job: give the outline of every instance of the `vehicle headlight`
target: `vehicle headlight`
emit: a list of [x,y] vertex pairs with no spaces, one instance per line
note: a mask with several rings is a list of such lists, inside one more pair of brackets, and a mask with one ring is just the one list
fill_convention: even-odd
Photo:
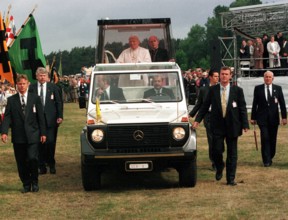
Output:
[[102,141],[104,136],[104,133],[102,129],[95,129],[91,134],[91,139],[95,142],[97,143]]
[[184,128],[180,127],[177,127],[173,129],[173,138],[178,141],[183,139],[185,136],[185,132]]

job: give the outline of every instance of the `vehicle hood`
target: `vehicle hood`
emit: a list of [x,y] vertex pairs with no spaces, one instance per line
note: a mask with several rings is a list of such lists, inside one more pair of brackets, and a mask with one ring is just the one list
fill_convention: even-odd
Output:
[[101,111],[102,121],[106,124],[132,123],[148,123],[146,122],[153,123],[160,122],[160,123],[181,121],[182,116],[183,117],[187,117],[188,115],[187,109],[177,110],[177,108],[173,107],[167,107],[147,108],[143,108],[139,107],[141,108],[125,108],[114,110],[105,111],[105,109]]

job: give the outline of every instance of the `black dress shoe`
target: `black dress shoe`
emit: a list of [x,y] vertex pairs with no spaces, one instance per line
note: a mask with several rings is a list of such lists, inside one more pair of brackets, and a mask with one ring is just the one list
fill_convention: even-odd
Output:
[[268,163],[264,163],[264,167],[270,167],[272,164],[272,162]]
[[22,187],[24,188],[21,190],[21,193],[27,193],[31,191],[31,188],[29,184],[29,186],[27,185]]
[[38,192],[39,191],[39,187],[37,183],[32,183],[32,192]]
[[217,181],[221,180],[223,176],[223,170],[217,170],[216,173],[215,177]]
[[40,167],[39,169],[39,173],[40,175],[48,173],[47,172],[47,168],[45,167]]
[[51,166],[50,169],[50,174],[56,174],[56,171],[55,166]]
[[227,185],[232,186],[236,186],[238,184],[234,181],[230,181],[232,182],[227,182]]

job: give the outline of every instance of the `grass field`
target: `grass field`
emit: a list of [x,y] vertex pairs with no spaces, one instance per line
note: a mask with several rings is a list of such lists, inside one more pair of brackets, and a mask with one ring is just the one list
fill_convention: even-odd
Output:
[[[262,167],[260,150],[256,152],[252,128],[239,139],[239,150],[237,174],[236,178],[238,185],[234,187],[226,186],[225,178],[218,182],[215,179],[215,173],[210,170],[210,163],[208,159],[207,144],[203,123],[197,131],[198,139],[198,180],[195,188],[178,188],[178,175],[173,169],[163,173],[127,174],[108,173],[103,176],[103,190],[93,192],[85,192],[82,187],[80,167],[80,149],[79,136],[85,121],[86,110],[78,109],[77,103],[65,104],[64,121],[59,130],[56,156],[57,164],[57,175],[47,174],[39,177],[40,192],[36,193],[21,194],[20,190],[22,186],[17,173],[15,161],[11,144],[0,144],[0,219],[122,219],[228,219],[288,219],[288,143],[288,128],[280,126],[278,138],[277,153],[272,167],[266,168]],[[260,142],[258,129],[258,142]]]

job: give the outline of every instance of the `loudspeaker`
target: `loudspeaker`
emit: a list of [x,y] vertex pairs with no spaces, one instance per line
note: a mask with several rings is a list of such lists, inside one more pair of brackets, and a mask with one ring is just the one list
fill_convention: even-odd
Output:
[[210,69],[214,69],[220,71],[220,70],[222,66],[222,61],[220,49],[220,40],[218,39],[216,40],[214,40],[210,41],[210,61],[211,61],[210,65]]

